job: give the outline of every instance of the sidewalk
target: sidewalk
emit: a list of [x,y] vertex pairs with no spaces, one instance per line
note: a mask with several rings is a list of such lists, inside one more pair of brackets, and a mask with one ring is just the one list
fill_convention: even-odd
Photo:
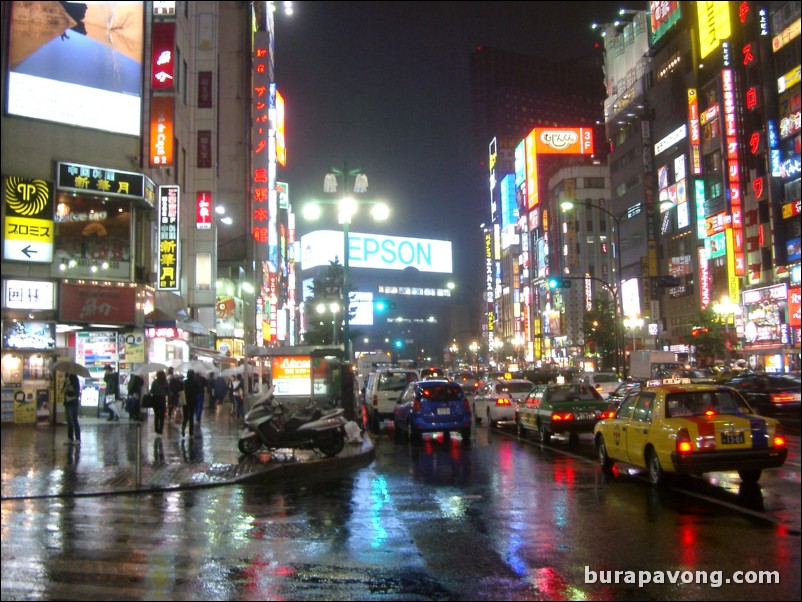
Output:
[[[182,439],[180,425],[166,422],[162,439],[155,437],[152,410],[147,422],[128,421],[108,422],[104,419],[80,417],[82,446],[67,446],[67,428],[63,422],[56,425],[2,425],[1,453],[2,457],[2,499],[82,496],[172,490],[193,487],[206,487],[268,479],[280,479],[310,476],[354,469],[370,464],[376,453],[367,435],[361,444],[346,444],[344,451],[331,459],[308,450],[298,450],[293,460],[291,450],[273,455],[264,452],[251,456],[242,455],[237,448],[239,425],[230,414],[230,404],[213,410],[204,409],[201,423],[193,439]],[[137,478],[137,457],[139,457],[139,474]]]

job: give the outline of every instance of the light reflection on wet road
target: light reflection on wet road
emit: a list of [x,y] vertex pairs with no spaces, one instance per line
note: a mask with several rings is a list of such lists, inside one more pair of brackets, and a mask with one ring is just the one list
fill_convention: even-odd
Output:
[[[394,442],[387,434],[376,437],[376,462],[345,477],[329,480],[226,487],[155,494],[10,501],[2,502],[2,600],[24,599],[375,600],[529,600],[730,599],[745,600],[800,599],[800,540],[798,530],[791,530],[778,519],[762,520],[760,508],[778,476],[746,501],[724,487],[692,482],[691,495],[672,489],[657,490],[625,472],[609,483],[592,462],[536,445],[523,444],[479,426],[473,446],[447,441],[427,441],[417,446]],[[781,585],[649,585],[585,583],[586,570],[687,570],[697,571],[778,570]],[[753,512],[737,511],[738,504],[756,508]],[[712,497],[732,505],[712,503]]]

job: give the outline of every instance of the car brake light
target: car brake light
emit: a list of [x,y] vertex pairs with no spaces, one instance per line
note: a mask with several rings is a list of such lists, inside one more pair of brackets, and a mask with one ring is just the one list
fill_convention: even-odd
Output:
[[782,427],[779,425],[777,425],[773,439],[773,448],[784,448],[786,445],[786,441]]
[[714,416],[718,413],[716,411],[712,409],[709,409],[705,411],[705,416],[712,417],[710,416]]
[[601,385],[595,385],[595,389],[597,392],[601,392],[602,390],[602,389]]
[[505,398],[498,398],[496,401],[496,405],[499,406],[510,406],[511,404],[509,399]]
[[771,395],[771,399],[772,403],[782,403],[795,401],[795,397],[793,394],[785,393],[777,393]]
[[676,448],[677,452],[682,453],[688,453],[693,451],[693,447],[690,438],[688,430],[684,428],[680,428],[677,434],[676,444]]
[[602,419],[607,419],[614,418],[615,416],[615,411],[611,410],[607,410],[600,413],[599,417],[600,421]]
[[572,413],[552,413],[551,420],[556,422],[559,421],[568,421],[573,420],[574,417]]

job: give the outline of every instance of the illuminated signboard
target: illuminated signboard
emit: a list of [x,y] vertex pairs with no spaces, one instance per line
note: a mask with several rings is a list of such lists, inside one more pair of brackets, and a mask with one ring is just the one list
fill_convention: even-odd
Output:
[[16,280],[3,280],[3,307],[10,309],[21,309],[35,311],[51,310],[55,309],[55,289],[54,282],[50,281]]
[[730,2],[705,1],[707,2],[696,2],[699,30],[700,52],[700,58],[704,58],[719,46],[722,41],[729,39],[731,33],[729,9]]
[[654,45],[672,26],[678,22],[681,16],[681,9],[679,1],[649,1],[650,19],[650,44]]
[[3,260],[43,263],[50,263],[53,257],[54,235],[54,207],[52,185],[44,180],[6,176],[3,230]]
[[276,125],[275,129],[276,143],[276,161],[282,166],[286,166],[287,156],[285,133],[285,122],[284,99],[278,91],[276,93]]
[[[113,2],[61,3],[43,2],[12,2],[8,64],[7,110],[8,114],[139,137],[142,93],[144,15],[143,2]],[[67,4],[73,9],[69,14],[66,9]]]
[[155,203],[156,191],[154,182],[142,174],[122,171],[101,167],[62,162],[58,162],[56,172],[57,176],[56,187],[59,191],[64,190],[83,193],[89,192],[105,197],[117,197],[133,199],[144,199],[152,208]]
[[694,175],[702,174],[701,142],[700,123],[697,90],[692,88],[688,90],[688,127],[690,134],[691,168]]
[[732,221],[732,246],[734,273],[730,275],[741,276],[746,275],[746,265],[742,213],[742,184],[740,178],[740,160],[737,117],[738,111],[734,71],[725,68],[722,72],[723,103],[724,113],[725,139],[726,139],[730,210]]
[[174,86],[175,32],[176,22],[154,22],[152,26],[151,57],[151,86],[153,90],[167,91],[172,90]]
[[55,349],[55,322],[16,322],[6,321],[3,325],[3,347],[10,349],[20,349],[51,350]]
[[157,253],[158,259],[158,277],[157,286],[159,290],[178,290],[179,286],[180,253],[179,230],[179,221],[180,191],[178,186],[159,186],[159,192]]
[[312,391],[311,368],[311,356],[276,356],[271,359],[271,371],[272,383],[274,388],[273,392],[277,397],[286,396],[311,395]]
[[196,198],[196,230],[207,230],[211,229],[213,212],[212,195],[211,191],[198,191]]
[[149,162],[151,167],[173,166],[174,111],[174,99],[171,95],[161,97],[152,97],[151,102],[150,127],[150,153]]
[[[452,250],[450,241],[434,240],[356,233],[349,233],[349,269],[367,268],[372,269],[403,270],[411,267],[423,272],[452,273]],[[342,262],[343,246],[343,232],[323,230],[310,233],[301,237],[301,263],[304,270],[319,266],[327,266],[337,258]]]

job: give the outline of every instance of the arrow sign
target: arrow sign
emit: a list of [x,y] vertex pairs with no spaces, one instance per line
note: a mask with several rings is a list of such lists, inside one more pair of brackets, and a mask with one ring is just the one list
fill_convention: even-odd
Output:
[[39,252],[31,249],[30,245],[29,245],[24,248],[20,251],[23,253],[29,258],[31,257],[31,253],[35,254]]

